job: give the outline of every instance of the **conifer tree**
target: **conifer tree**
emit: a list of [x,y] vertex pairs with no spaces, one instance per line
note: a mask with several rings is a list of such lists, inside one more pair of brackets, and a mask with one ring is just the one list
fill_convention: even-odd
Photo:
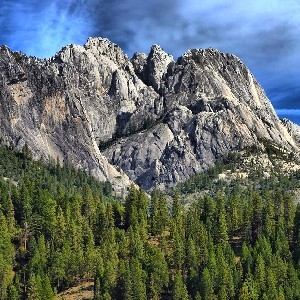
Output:
[[228,240],[228,232],[226,216],[225,204],[225,200],[223,195],[218,195],[217,198],[218,204],[218,208],[215,213],[216,213],[215,219],[216,221],[214,239],[216,243],[225,244]]
[[239,299],[242,300],[251,300],[249,288],[248,283],[247,281],[244,281],[240,292]]
[[147,299],[146,290],[145,278],[145,274],[140,263],[137,258],[133,258],[130,263],[130,270],[132,285],[132,289],[133,295],[135,300],[145,300]]
[[274,201],[271,197],[270,193],[269,192],[265,192],[264,196],[265,200],[265,204],[263,208],[262,215],[264,227],[263,225],[263,229],[264,228],[263,232],[266,237],[269,238],[274,234],[275,230],[275,206]]
[[15,229],[16,224],[14,216],[15,214],[14,210],[14,206],[12,202],[11,196],[9,195],[8,194],[7,205],[7,209],[6,218],[8,229],[11,234],[14,234],[16,229],[16,227]]
[[66,224],[64,214],[62,208],[59,206],[58,205],[56,212],[56,224],[53,230],[52,236],[55,247],[60,248],[61,248],[66,238]]
[[42,289],[40,278],[38,278],[33,274],[31,274],[28,282],[28,286],[27,299],[30,300],[42,300],[42,295],[41,297]]
[[5,299],[7,294],[7,289],[11,284],[14,276],[13,271],[14,248],[11,242],[11,237],[7,223],[5,217],[0,210],[0,288],[0,299]]
[[184,282],[183,281],[180,271],[177,271],[175,277],[172,292],[172,299],[175,300],[188,300],[189,298],[186,286]]
[[201,279],[201,283],[202,299],[206,300],[213,299],[214,295],[214,291],[213,282],[210,273],[209,269],[205,267],[203,270]]
[[132,281],[133,279],[131,273],[131,271],[129,263],[127,261],[126,266],[126,270],[124,278],[124,299],[127,300],[134,300],[135,298],[133,287],[134,282]]
[[83,186],[82,190],[83,200],[83,214],[86,219],[87,219],[89,226],[93,226],[95,222],[96,216],[96,205],[94,200],[93,197],[91,189],[87,183],[86,182]]
[[194,299],[197,300],[201,300],[201,295],[197,290],[197,292]]
[[94,280],[94,298],[92,299],[97,300],[101,300],[101,292],[100,279],[97,275]]
[[267,268],[266,283],[267,288],[266,291],[266,295],[268,298],[269,299],[275,299],[277,298],[277,294],[276,277],[274,272],[271,268]]
[[265,263],[260,253],[257,258],[255,264],[254,278],[257,284],[258,288],[258,292],[260,293],[264,291],[265,291],[266,285],[266,276]]
[[43,235],[41,235],[38,239],[37,243],[35,247],[33,256],[30,261],[30,271],[35,274],[38,275],[43,275],[44,273],[47,262],[47,255],[48,257],[47,249],[45,243],[45,239]]
[[148,293],[152,299],[160,299],[160,295],[162,292],[164,287],[168,287],[169,279],[168,266],[166,261],[162,253],[158,247],[154,245],[148,244],[146,248],[145,259],[145,270],[148,275]]
[[[8,288],[7,299],[12,300],[19,300],[20,298],[19,289],[13,284],[11,284]],[[4,297],[3,299],[5,299]]]
[[261,196],[257,193],[255,192],[252,196],[251,194],[252,211],[253,209],[252,218],[252,224],[251,228],[252,232],[251,239],[252,244],[254,245],[259,236],[262,231],[262,216],[263,202]]
[[[251,253],[251,247],[250,250],[246,243],[243,243],[242,245],[241,258],[241,262],[243,269],[243,273],[246,277],[246,275],[251,273],[251,271],[253,263],[253,259]],[[248,289],[248,286],[247,287]]]
[[54,300],[55,298],[48,275],[45,275],[42,281],[42,299],[45,300]]
[[177,270],[181,270],[183,266],[185,255],[185,249],[184,240],[180,233],[180,227],[178,230],[177,225],[173,219],[172,221],[172,254],[173,267]]
[[137,226],[138,224],[138,209],[137,211],[138,205],[138,192],[134,185],[131,185],[129,192],[125,200],[125,228],[127,228],[131,225],[132,226]]
[[162,235],[169,225],[169,220],[168,209],[166,199],[166,197],[156,190],[154,190],[151,196],[150,207],[150,221],[151,233],[154,235]]

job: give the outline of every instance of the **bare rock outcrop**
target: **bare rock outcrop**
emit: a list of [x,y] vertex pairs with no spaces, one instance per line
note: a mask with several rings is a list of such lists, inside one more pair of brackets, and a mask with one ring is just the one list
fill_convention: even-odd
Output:
[[[222,53],[214,49],[189,50],[175,63],[166,59],[165,65],[161,63],[154,74],[163,74],[155,83],[145,80],[146,75],[141,79],[158,91],[163,99],[164,113],[161,122],[156,123],[147,130],[133,136],[122,138],[104,151],[105,156],[113,163],[121,167],[129,176],[133,180],[146,189],[151,190],[154,186],[163,188],[175,185],[179,181],[186,179],[191,175],[201,171],[214,164],[217,159],[233,151],[238,151],[252,145],[259,145],[261,140],[271,140],[282,147],[289,150],[298,151],[295,136],[280,121],[261,87],[247,68],[238,58],[232,55]],[[143,58],[142,62],[146,63],[149,59]]]
[[131,60],[125,55],[119,47],[106,39],[98,38],[90,38],[84,46],[70,45],[65,47],[49,60],[42,60],[9,50],[5,45],[0,48],[0,136],[2,143],[9,143],[21,148],[26,142],[36,158],[46,158],[51,157],[89,171],[101,180],[110,180],[119,192],[128,186],[131,180],[148,190],[158,187],[164,188],[171,186],[197,172],[201,171],[214,164],[219,157],[255,144],[259,144],[262,139],[270,140],[290,151],[298,151],[298,137],[280,121],[261,87],[247,68],[237,57],[211,49],[189,50],[176,61],[155,44],[151,49],[149,55],[136,53]]
[[300,126],[285,118],[283,119],[281,119],[282,124],[286,127],[288,132],[294,140],[297,145],[299,146],[300,144]]

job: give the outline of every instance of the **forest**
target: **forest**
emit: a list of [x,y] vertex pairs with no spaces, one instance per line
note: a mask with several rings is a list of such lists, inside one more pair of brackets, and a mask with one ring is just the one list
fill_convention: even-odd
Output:
[[269,178],[262,177],[260,169],[248,178],[228,181],[217,180],[216,176],[222,167],[222,163],[201,174],[196,175],[172,190],[165,193],[155,190],[149,196],[141,189],[131,186],[125,199],[115,195],[109,182],[101,183],[88,174],[50,160],[46,163],[34,161],[26,147],[20,152],[7,147],[0,147],[0,299],[56,299],[58,293],[81,282],[94,280],[94,300],[111,299],[139,300],[148,299],[220,299],[272,299],[276,300],[291,299],[300,299],[300,206],[296,203],[294,193],[300,186],[300,173],[288,174],[273,173]]

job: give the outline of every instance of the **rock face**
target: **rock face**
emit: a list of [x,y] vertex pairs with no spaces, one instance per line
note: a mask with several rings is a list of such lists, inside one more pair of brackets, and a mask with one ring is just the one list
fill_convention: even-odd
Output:
[[222,53],[214,49],[188,51],[176,61],[155,44],[148,55],[136,53],[130,61],[119,47],[106,39],[90,38],[84,46],[70,45],[65,47],[52,58],[48,60],[42,60],[11,51],[5,46],[0,47],[0,136],[2,143],[9,143],[21,148],[26,142],[36,158],[53,158],[90,171],[101,180],[110,180],[118,191],[130,184],[129,178],[149,191],[156,186],[163,188],[170,186],[211,165],[221,156],[254,144],[258,144],[260,139],[269,139],[288,149],[298,150],[293,134],[280,122],[263,90],[246,67],[235,56]]
[[[271,140],[281,146],[291,150],[298,150],[294,137],[280,121],[261,87],[247,68],[237,57],[222,53],[214,49],[192,50],[185,53],[177,62],[166,60],[169,64],[158,63],[158,71],[151,71],[155,74],[161,74],[160,77],[153,77],[152,81],[148,81],[145,72],[136,71],[145,84],[150,85],[161,96],[162,100],[158,114],[161,114],[161,122],[154,122],[153,126],[132,136],[122,138],[103,152],[112,163],[121,167],[129,176],[134,181],[146,189],[151,189],[156,186],[163,188],[174,185],[179,181],[186,179],[195,172],[199,172],[214,164],[216,159],[233,151],[237,151],[254,144],[260,144],[260,140]],[[152,49],[148,58],[140,54],[135,54],[133,61],[136,70],[149,70],[148,63],[153,51]],[[139,60],[140,64],[136,63],[139,56],[144,58]]]
[[293,138],[295,142],[299,147],[300,143],[300,126],[285,118],[283,119],[281,119],[282,124],[286,127],[289,133]]

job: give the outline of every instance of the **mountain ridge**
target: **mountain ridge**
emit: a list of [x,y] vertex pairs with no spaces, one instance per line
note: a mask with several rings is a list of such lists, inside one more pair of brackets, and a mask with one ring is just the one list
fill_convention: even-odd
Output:
[[[186,179],[192,174],[199,172],[214,164],[218,157],[254,144],[260,144],[259,138],[269,139],[290,151],[298,151],[298,142],[295,137],[279,119],[261,87],[247,68],[236,56],[223,53],[213,48],[189,50],[176,61],[157,45],[153,45],[148,55],[135,53],[131,60],[122,52],[121,48],[107,39],[97,38],[89,38],[84,46],[70,45],[63,48],[51,59],[41,60],[11,51],[5,46],[0,47],[0,112],[1,126],[0,135],[3,143],[10,143],[20,148],[26,143],[36,158],[53,158],[90,172],[100,180],[109,180],[120,193],[133,181],[149,191],[156,187],[166,188]],[[107,144],[104,150],[99,151],[99,145]]]

